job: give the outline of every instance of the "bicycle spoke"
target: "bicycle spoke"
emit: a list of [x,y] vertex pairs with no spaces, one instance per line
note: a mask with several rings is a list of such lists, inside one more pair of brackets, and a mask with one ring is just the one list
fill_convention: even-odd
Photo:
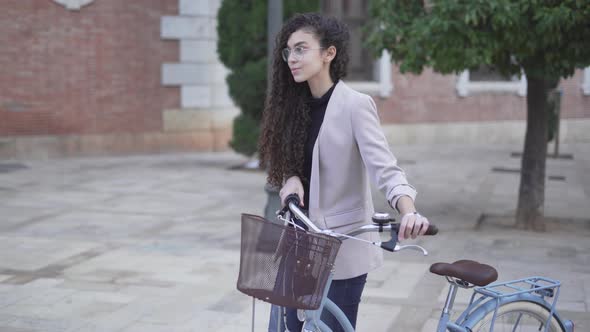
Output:
[[519,325],[521,319],[523,315],[524,314],[519,314],[519,316],[516,322],[512,331],[512,332],[516,332],[518,330],[516,330]]
[[[498,315],[494,323],[494,332],[543,332],[545,327],[545,320],[546,318],[535,315],[528,312],[512,311],[504,313]],[[491,321],[490,321],[480,327],[478,331],[489,331]]]

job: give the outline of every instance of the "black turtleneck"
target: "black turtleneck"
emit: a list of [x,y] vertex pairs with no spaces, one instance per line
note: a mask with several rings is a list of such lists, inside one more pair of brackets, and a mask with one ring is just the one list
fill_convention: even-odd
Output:
[[309,196],[311,173],[312,165],[313,149],[321,127],[329,100],[336,85],[336,81],[329,90],[324,95],[319,98],[314,98],[312,97],[306,102],[310,109],[310,116],[311,120],[307,132],[307,138],[305,144],[304,150],[303,181],[302,181],[304,189],[304,200],[305,208],[309,210]]

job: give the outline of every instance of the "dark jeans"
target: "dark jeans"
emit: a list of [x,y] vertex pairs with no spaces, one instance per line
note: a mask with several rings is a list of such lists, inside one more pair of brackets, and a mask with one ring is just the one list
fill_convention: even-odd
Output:
[[[333,280],[328,293],[328,298],[334,302],[344,313],[351,323],[354,328],[356,328],[356,324],[358,309],[364,287],[366,282],[367,274],[349,279],[339,280]],[[297,318],[297,310],[293,309],[287,308],[287,326],[291,332],[301,331],[303,324]],[[335,332],[344,331],[334,316],[325,310],[324,310],[320,319],[324,322]]]

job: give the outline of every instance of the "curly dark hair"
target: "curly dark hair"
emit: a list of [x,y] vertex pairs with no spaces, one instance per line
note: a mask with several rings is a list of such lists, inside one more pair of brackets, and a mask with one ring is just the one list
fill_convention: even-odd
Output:
[[281,187],[283,179],[295,175],[302,178],[304,157],[304,147],[310,122],[309,108],[305,102],[312,96],[307,82],[296,83],[287,64],[281,57],[281,50],[286,47],[288,40],[292,33],[301,30],[312,33],[317,39],[321,48],[335,47],[337,51],[335,57],[330,64],[330,75],[332,80],[336,82],[345,76],[349,59],[348,49],[349,39],[349,32],[347,26],[336,18],[326,16],[316,13],[295,14],[285,23],[276,38],[273,55],[271,89],[266,101],[262,119],[261,133],[259,141],[259,155],[261,167],[268,170],[268,183],[274,186]]

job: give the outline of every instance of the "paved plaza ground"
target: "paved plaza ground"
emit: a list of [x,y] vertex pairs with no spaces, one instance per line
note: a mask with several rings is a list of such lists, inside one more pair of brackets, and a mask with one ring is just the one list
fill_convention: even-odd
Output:
[[[127,332],[250,331],[251,299],[236,290],[239,255],[240,213],[262,214],[266,203],[265,173],[231,169],[245,160],[238,155],[227,152],[60,159],[56,160],[0,160],[0,332],[71,332],[76,331]],[[430,263],[467,258],[490,264],[498,269],[501,281],[538,274],[563,281],[558,306],[562,315],[576,321],[576,331],[590,331],[590,144],[563,145],[561,152],[573,154],[573,159],[548,159],[545,212],[549,220],[546,234],[515,230],[507,220],[514,213],[518,191],[520,159],[510,156],[521,147],[509,145],[462,145],[402,146],[392,149],[418,192],[417,208],[442,230],[438,236],[415,240],[431,252],[427,258],[411,251],[387,255],[383,268],[369,274],[359,318],[358,331],[433,331],[446,295],[446,280],[428,273]],[[265,331],[269,305],[257,302],[256,331]],[[461,290],[455,308],[465,308],[470,292]],[[374,200],[378,210],[386,210],[383,196],[375,192]]]

